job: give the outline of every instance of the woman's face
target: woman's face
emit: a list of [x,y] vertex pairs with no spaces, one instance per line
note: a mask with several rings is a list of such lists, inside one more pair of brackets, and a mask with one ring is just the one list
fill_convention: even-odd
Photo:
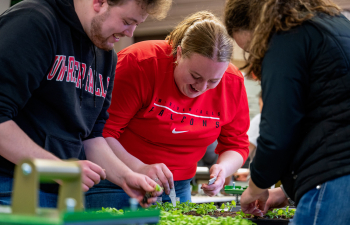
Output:
[[177,86],[181,93],[190,98],[195,98],[202,94],[206,91],[214,88],[218,85],[220,81],[230,62],[217,62],[210,59],[199,54],[195,53],[191,54],[190,57],[182,57],[181,47],[179,46],[177,50],[177,62],[178,64],[175,68],[174,72],[174,76],[175,82]]
[[241,30],[239,31],[233,32],[232,36],[233,38],[236,42],[239,47],[246,51],[248,51],[248,45],[250,42],[252,38],[252,33],[254,32],[247,30]]

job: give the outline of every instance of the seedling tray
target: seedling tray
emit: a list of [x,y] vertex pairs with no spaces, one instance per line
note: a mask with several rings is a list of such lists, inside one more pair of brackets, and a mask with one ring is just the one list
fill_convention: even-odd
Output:
[[288,220],[290,219],[258,219],[251,218],[247,219],[257,224],[258,225],[287,225],[291,223],[292,219]]
[[[0,213],[0,224],[3,225],[96,225],[132,224],[155,224],[159,222],[160,214],[159,210],[141,210],[130,212],[126,212],[122,215],[116,215],[111,213],[105,212],[78,212],[64,213],[60,215],[57,215],[57,210],[41,208],[37,216],[25,215],[17,215],[9,213]],[[11,212],[10,207],[0,207],[4,210],[0,210],[0,212],[6,211]]]
[[237,194],[241,195],[247,188],[248,187],[234,186],[230,186],[226,185],[224,189],[225,191],[225,193],[232,194]]

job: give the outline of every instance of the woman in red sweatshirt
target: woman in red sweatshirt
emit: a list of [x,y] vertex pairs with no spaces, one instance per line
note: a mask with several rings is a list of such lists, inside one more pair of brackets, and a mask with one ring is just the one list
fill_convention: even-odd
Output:
[[[208,145],[218,140],[216,151],[219,156],[217,163],[210,168],[210,178],[217,177],[215,184],[209,185],[203,184],[202,188],[207,195],[212,196],[218,193],[223,186],[226,177],[231,175],[242,166],[248,155],[249,140],[246,133],[249,127],[249,111],[243,77],[241,73],[234,65],[230,64],[233,52],[233,44],[220,21],[212,14],[208,12],[198,12],[187,18],[176,27],[165,40],[139,42],[130,46],[118,53],[118,63],[116,69],[112,101],[109,111],[110,116],[105,126],[103,135],[117,156],[133,170],[149,176],[164,188],[163,201],[169,201],[170,188],[174,188],[181,202],[191,200],[190,182],[196,172],[197,163],[204,155]],[[121,208],[128,205],[127,196],[121,188],[105,180],[86,194],[87,208],[112,207]]]

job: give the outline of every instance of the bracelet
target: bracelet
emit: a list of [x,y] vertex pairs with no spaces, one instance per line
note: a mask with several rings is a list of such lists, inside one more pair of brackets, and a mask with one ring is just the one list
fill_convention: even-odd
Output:
[[295,202],[288,196],[283,187],[283,185],[280,185],[281,188],[283,192],[287,198],[288,202],[290,206],[294,206],[295,204]]

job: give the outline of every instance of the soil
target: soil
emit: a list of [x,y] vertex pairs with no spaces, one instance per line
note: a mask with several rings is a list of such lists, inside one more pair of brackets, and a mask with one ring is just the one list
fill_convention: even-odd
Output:
[[[234,217],[236,216],[236,212],[231,212],[227,211],[223,212],[215,211],[216,212],[205,214],[215,217],[228,217],[226,216]],[[289,220],[284,215],[279,218],[274,218],[272,219],[267,216],[261,217],[251,215],[250,217],[246,217],[244,218],[251,219],[262,219],[267,220],[265,219],[274,220]],[[186,215],[201,216],[203,215],[198,214],[194,211],[190,211],[192,212],[184,213],[182,214]]]

